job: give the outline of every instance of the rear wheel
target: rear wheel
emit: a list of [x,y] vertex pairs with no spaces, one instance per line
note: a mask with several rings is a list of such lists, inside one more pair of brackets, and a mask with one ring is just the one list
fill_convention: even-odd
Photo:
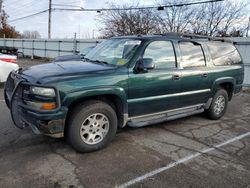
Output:
[[87,102],[83,103],[73,111],[70,117],[69,123],[66,135],[68,140],[74,149],[80,152],[89,152],[101,149],[108,145],[111,142],[115,135],[117,130],[117,118],[116,114],[114,110],[111,106],[104,102],[91,100]]
[[219,89],[215,94],[212,102],[209,109],[207,110],[207,114],[210,119],[216,120],[221,118],[225,113],[227,108],[228,102],[228,95],[227,91],[223,89]]

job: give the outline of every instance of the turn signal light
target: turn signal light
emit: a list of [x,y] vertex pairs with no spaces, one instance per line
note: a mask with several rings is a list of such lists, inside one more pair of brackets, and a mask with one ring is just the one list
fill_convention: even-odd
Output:
[[46,110],[51,110],[56,108],[56,106],[57,108],[56,103],[52,102],[54,103],[43,103],[41,107],[41,109]]

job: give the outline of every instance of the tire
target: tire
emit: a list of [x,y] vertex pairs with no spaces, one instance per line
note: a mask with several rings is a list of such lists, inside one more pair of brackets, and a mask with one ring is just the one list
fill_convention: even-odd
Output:
[[83,103],[74,109],[70,116],[69,123],[66,132],[66,138],[75,150],[79,152],[90,152],[98,150],[103,148],[107,146],[112,140],[116,134],[118,122],[116,113],[112,107],[106,103],[101,101],[92,100]]
[[228,105],[228,95],[227,91],[223,89],[219,89],[215,94],[213,98],[212,102],[209,109],[206,112],[209,118],[213,120],[217,120],[221,118],[225,113]]

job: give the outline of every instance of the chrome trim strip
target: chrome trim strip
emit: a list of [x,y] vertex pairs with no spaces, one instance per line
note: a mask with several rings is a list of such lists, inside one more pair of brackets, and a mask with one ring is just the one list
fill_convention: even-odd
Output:
[[162,118],[158,118],[149,120],[150,121],[134,122],[132,121],[128,122],[128,126],[131,127],[137,127],[137,128],[146,126],[167,121],[169,121],[185,117],[192,115],[198,114],[204,112],[204,111],[203,107],[202,109],[197,110],[186,113],[183,113],[171,116],[166,116]]
[[172,112],[186,110],[193,108],[196,108],[204,106],[206,104],[198,104],[196,105],[190,106],[176,109],[164,111],[155,113],[148,114],[144,115],[136,116],[129,118],[128,119],[128,120],[132,120],[136,119],[145,118],[147,117],[160,115],[165,114]]
[[154,96],[139,98],[131,99],[127,100],[129,104],[130,103],[139,102],[145,101],[148,101],[153,100],[166,98],[180,96],[195,94],[203,93],[205,92],[209,92],[212,90],[210,89],[205,89],[201,90],[192,91],[177,93],[164,95]]

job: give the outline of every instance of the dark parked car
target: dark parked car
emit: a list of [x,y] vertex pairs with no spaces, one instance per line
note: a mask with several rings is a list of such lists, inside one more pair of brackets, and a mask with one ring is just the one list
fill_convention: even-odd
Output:
[[232,43],[216,39],[189,35],[173,34],[165,35],[141,36],[133,36],[115,37],[105,41],[92,50],[86,55],[81,63],[74,61],[52,63],[34,66],[25,70],[21,70],[11,73],[8,78],[5,89],[5,99],[15,125],[20,128],[30,126],[35,133],[48,135],[54,137],[61,137],[65,136],[76,150],[82,152],[88,152],[100,149],[109,144],[114,137],[118,128],[122,128],[127,125],[138,127],[158,122],[175,119],[204,112],[211,119],[217,120],[223,116],[227,108],[228,103],[232,98],[234,94],[241,91],[244,75],[244,70],[241,57]]
[[65,55],[59,56],[55,58],[53,62],[57,62],[68,61],[73,61],[71,60],[77,61],[81,61],[87,53],[88,53],[96,46],[89,46],[91,47],[84,48],[79,54]]

